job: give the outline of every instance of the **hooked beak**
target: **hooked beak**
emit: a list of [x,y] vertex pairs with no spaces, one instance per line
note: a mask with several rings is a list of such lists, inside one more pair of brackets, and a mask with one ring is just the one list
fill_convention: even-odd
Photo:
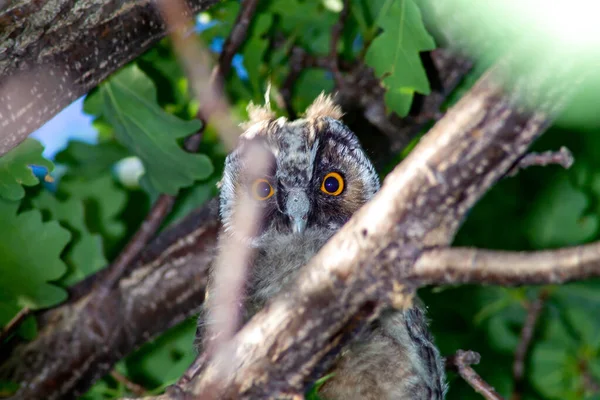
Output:
[[286,213],[289,217],[291,222],[293,233],[302,233],[306,229],[308,214],[310,207],[309,199],[304,190],[295,188],[290,190],[289,189],[286,205]]

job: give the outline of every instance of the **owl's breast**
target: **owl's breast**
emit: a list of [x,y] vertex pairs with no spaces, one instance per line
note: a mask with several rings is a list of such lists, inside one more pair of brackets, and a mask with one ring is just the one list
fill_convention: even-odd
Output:
[[286,284],[294,278],[296,274],[320,249],[335,232],[334,230],[319,228],[310,228],[301,234],[295,234],[267,233],[262,236],[256,245],[256,252],[254,256],[254,261],[248,272],[250,277],[248,290],[247,294],[252,303],[253,308],[257,309],[262,307],[267,300],[275,295]]

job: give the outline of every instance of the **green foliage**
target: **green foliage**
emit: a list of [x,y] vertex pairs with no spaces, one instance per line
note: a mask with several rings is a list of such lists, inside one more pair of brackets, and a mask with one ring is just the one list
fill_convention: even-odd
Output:
[[408,115],[414,93],[429,94],[430,90],[429,82],[419,57],[419,52],[435,49],[435,44],[433,39],[425,29],[419,9],[413,0],[388,0],[380,9],[376,24],[384,30],[372,43],[366,55],[366,62],[374,68],[376,75],[380,78],[386,89],[385,101],[389,109],[402,116]]
[[[99,144],[90,144],[73,141],[55,157],[54,185],[40,185],[29,166],[36,165],[52,170],[53,164],[42,157],[42,145],[31,139],[0,159],[0,306],[0,325],[4,325],[25,306],[35,309],[52,306],[65,299],[66,288],[104,267],[113,259],[143,219],[149,204],[159,193],[180,194],[166,225],[175,222],[216,194],[226,154],[213,127],[207,126],[198,155],[183,151],[182,140],[202,127],[194,118],[198,105],[190,96],[189,85],[168,40],[164,40],[87,95],[84,111],[95,117],[94,125],[99,133]],[[556,167],[533,168],[501,181],[470,213],[454,245],[513,250],[530,250],[580,244],[600,238],[600,135],[580,127],[564,132],[556,129],[544,136],[537,150],[557,149],[564,144],[574,152],[577,162],[569,172]],[[591,399],[590,379],[600,382],[600,320],[596,317],[600,304],[600,281],[593,280],[545,289],[551,293],[537,328],[527,360],[524,399]],[[525,305],[537,298],[540,288],[461,287],[425,289],[419,293],[428,306],[431,327],[443,355],[463,348],[481,352],[483,362],[474,368],[507,399],[513,390],[512,361],[526,315]],[[290,70],[290,48],[300,47],[312,58],[329,56],[332,26],[338,21],[341,1],[299,0],[261,0],[240,51],[248,79],[232,70],[224,85],[235,114],[243,118],[249,101],[261,103],[268,81],[273,85],[271,96],[276,113],[285,113],[278,96]],[[434,41],[425,29],[416,0],[351,0],[350,14],[336,50],[346,66],[364,58],[385,86],[388,111],[406,116],[415,93],[429,93],[430,87],[419,53],[434,48]],[[119,363],[115,369],[156,394],[175,381],[195,356],[192,346],[195,333],[194,317],[141,347]],[[320,92],[336,90],[330,71],[314,66],[303,70],[292,90],[291,107],[296,113],[302,113]],[[199,36],[206,43],[228,36],[241,4],[231,0],[218,3],[204,15],[217,23]],[[120,184],[113,172],[116,164],[127,157],[138,157],[146,167],[140,190]],[[130,395],[125,385],[108,376],[97,383],[83,399],[114,399]],[[482,398],[461,379],[450,373],[448,400]],[[449,104],[458,100],[483,71],[480,67],[450,96]],[[18,334],[28,340],[36,336],[36,322],[31,318],[21,325]],[[360,120],[353,128],[365,138],[374,131]],[[0,394],[15,391],[14,385],[0,381]],[[317,399],[318,382],[307,394],[308,399]],[[346,120],[353,122],[361,117],[351,109]],[[395,167],[395,162],[383,167],[386,172]],[[417,137],[402,156],[418,143]]]
[[64,258],[68,266],[68,271],[60,280],[61,285],[65,286],[69,286],[81,280],[87,276],[97,271],[108,263],[104,256],[102,237],[98,234],[91,234],[88,229],[85,223],[84,205],[81,199],[75,197],[71,197],[64,201],[60,201],[53,195],[46,190],[33,199],[33,205],[40,210],[47,212],[52,220],[58,221],[67,229],[71,232],[73,238],[70,243]]
[[13,317],[20,308],[28,307],[33,310],[53,306],[66,299],[66,292],[51,282],[60,278],[66,272],[66,266],[59,258],[61,253],[69,241],[71,235],[55,221],[44,223],[40,211],[33,210],[17,213],[19,203],[0,199],[0,226],[6,231],[0,244],[0,300],[0,324],[4,325]]
[[201,126],[198,120],[185,121],[163,111],[156,102],[156,89],[151,80],[134,64],[123,69],[101,85],[98,95],[102,102],[102,114],[113,127],[118,140],[141,159],[146,170],[141,183],[154,191],[175,195],[181,187],[190,186],[195,180],[208,178],[213,170],[211,160],[204,155],[187,153],[176,140],[186,137],[199,130]]
[[42,155],[43,147],[38,141],[28,138],[11,151],[0,159],[0,197],[9,200],[20,200],[25,195],[25,191],[21,185],[31,186],[39,184],[39,179],[32,173],[31,166],[33,165],[45,167],[50,173],[54,167],[53,163],[46,159]]

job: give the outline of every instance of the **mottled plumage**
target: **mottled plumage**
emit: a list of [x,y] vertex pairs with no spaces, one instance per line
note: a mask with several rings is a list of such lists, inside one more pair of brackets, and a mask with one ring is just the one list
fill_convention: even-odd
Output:
[[[321,95],[308,109],[304,118],[292,121],[283,118],[275,119],[269,108],[251,107],[249,113],[251,118],[237,148],[227,157],[224,174],[221,184],[220,211],[225,235],[234,233],[233,212],[241,197],[242,191],[260,191],[259,196],[254,196],[262,212],[261,224],[255,236],[248,243],[255,251],[249,267],[245,303],[245,319],[249,318],[271,298],[293,279],[298,271],[354,213],[379,190],[379,180],[374,168],[362,149],[355,134],[339,121],[342,112],[329,97]],[[407,311],[386,310],[378,321],[344,350],[338,358],[332,371],[336,374],[322,386],[320,395],[326,399],[442,399],[445,389],[442,360],[427,329],[425,319],[419,306]],[[248,176],[248,157],[244,157],[248,149],[258,143],[270,159],[268,171],[264,176]],[[269,184],[274,191],[269,193]]]

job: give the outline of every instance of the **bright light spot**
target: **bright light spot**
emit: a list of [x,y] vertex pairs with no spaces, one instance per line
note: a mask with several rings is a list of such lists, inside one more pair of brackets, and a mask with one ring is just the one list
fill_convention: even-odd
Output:
[[598,21],[600,17],[600,2],[592,0],[551,1],[545,0],[509,0],[504,3],[510,15],[520,15],[528,21],[533,22],[533,27],[541,30],[541,34],[553,41],[559,41],[566,45],[587,46],[600,44],[600,25]]
[[207,24],[211,22],[212,18],[210,14],[206,12],[201,12],[197,17],[197,22],[201,24]]
[[341,12],[343,8],[343,4],[342,0],[323,0],[323,4],[325,8],[333,12],[337,13]]
[[122,160],[115,164],[115,170],[117,177],[121,184],[129,188],[139,188],[139,181],[141,177],[145,172],[144,166],[139,158],[134,156],[133,156],[122,159]]

